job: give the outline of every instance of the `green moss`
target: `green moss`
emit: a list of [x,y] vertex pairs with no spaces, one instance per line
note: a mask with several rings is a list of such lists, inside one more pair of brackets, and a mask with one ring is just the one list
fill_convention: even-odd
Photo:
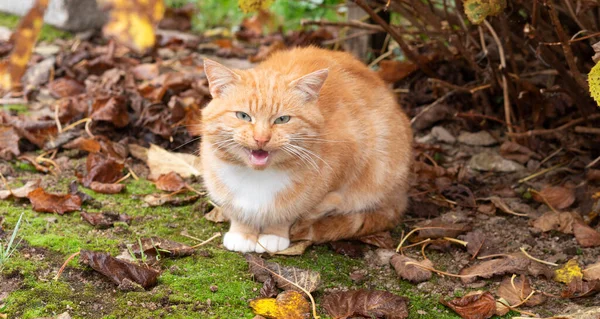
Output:
[[[71,33],[59,30],[51,26],[47,25],[43,25],[39,37],[39,41],[44,41],[51,42],[57,39],[64,39],[72,37]],[[0,26],[6,27],[12,30],[16,28],[21,18],[17,16],[5,13],[0,13]]]

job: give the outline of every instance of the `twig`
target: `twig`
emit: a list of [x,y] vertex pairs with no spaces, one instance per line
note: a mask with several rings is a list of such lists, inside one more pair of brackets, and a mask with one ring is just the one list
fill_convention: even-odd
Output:
[[534,178],[538,177],[556,169],[564,165],[564,163],[560,163],[556,165],[549,168],[547,168],[533,174],[519,180],[518,183],[519,184],[526,182]]
[[113,183],[114,184],[118,184],[127,179],[131,176],[131,173],[129,173],[127,174]]
[[551,22],[554,27],[559,39],[562,44],[562,48],[565,56],[565,59],[570,70],[573,74],[573,76],[578,85],[587,92],[589,89],[587,82],[584,79],[581,73],[577,67],[569,42],[569,40],[566,34],[558,17],[558,14],[553,4],[553,0],[549,1],[544,1],[544,3],[548,8],[548,10]]
[[187,183],[183,186],[187,189],[201,196],[207,195],[205,194],[207,193],[198,191],[192,187],[188,184]]
[[221,234],[220,232],[213,235],[213,236],[206,240],[196,245],[189,247],[192,249],[194,249],[200,247],[221,236]]
[[586,166],[585,168],[590,168],[592,167],[600,161],[600,156],[598,157],[587,165]]
[[340,22],[336,22],[321,20],[302,20],[301,23],[302,26],[311,25],[325,26],[348,27],[367,30],[371,31],[382,32],[386,31],[381,26],[362,22],[357,20],[353,20]]
[[370,68],[376,65],[383,60],[389,56],[393,53],[393,49],[391,49],[386,52],[378,57],[369,64],[368,67]]
[[520,249],[523,254],[530,259],[540,263],[552,266],[558,267],[559,265],[557,264],[542,260],[539,259],[534,257],[527,253],[523,246]]
[[508,133],[513,137],[519,138],[523,137],[527,137],[541,135],[556,133],[571,127],[586,121],[586,120],[590,121],[593,120],[600,119],[600,114],[594,114],[584,118],[578,118],[570,121],[564,124],[557,128],[551,129],[545,129],[531,130],[526,132],[512,133]]
[[422,63],[418,55],[413,52],[412,51],[403,39],[401,35],[386,22],[367,4],[362,0],[353,0],[356,4],[369,14],[370,17],[388,33],[392,36],[393,39],[397,42],[407,58],[417,65],[428,76],[434,78],[438,77],[427,65]]
[[399,252],[402,247],[403,244],[414,232],[422,230],[435,229],[447,229],[448,227],[433,226],[431,227],[418,227],[410,231],[407,235],[402,238],[399,244],[396,249],[396,252]]
[[540,162],[540,166],[547,162],[548,161],[552,158],[560,153],[563,149],[563,147],[560,147],[560,148],[553,152],[545,158]]
[[583,126],[577,126],[575,127],[575,131],[576,133],[589,134],[600,135],[600,128],[587,127]]
[[54,116],[58,132],[61,133],[62,133],[62,126],[60,122],[58,114],[59,114],[59,103],[56,103],[55,105]]
[[443,239],[448,241],[456,243],[465,247],[467,246],[468,242],[460,240],[453,238],[447,237],[443,237]]
[[[523,301],[514,306],[511,306],[506,303],[505,303],[502,301],[498,300],[497,302],[501,303],[504,306],[509,309],[529,316],[534,317],[536,316],[536,314],[529,312],[517,309],[516,308],[516,307],[521,305],[524,303]],[[532,291],[528,297],[526,298],[525,302],[533,295],[535,291]]]
[[80,254],[80,251],[77,252],[69,256],[63,264],[57,273],[53,280],[56,281],[58,280],[60,276],[63,272],[67,265],[72,259]]
[[431,241],[431,239],[429,238],[426,239],[421,241],[410,245],[401,247],[400,252],[402,253],[403,250],[406,249],[421,245],[425,243],[427,243]]
[[502,82],[503,93],[504,105],[505,119],[509,136],[513,131],[512,127],[511,110],[509,95],[508,90],[508,84],[505,69],[506,71],[506,61],[505,56],[504,49],[500,40],[497,34],[491,25],[487,20],[483,20],[484,23],[488,30],[491,34],[498,48],[500,59]]

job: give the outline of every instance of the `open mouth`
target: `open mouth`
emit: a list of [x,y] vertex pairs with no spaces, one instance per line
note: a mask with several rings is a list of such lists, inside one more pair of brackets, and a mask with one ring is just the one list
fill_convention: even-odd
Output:
[[266,165],[267,161],[268,161],[270,152],[263,150],[250,150],[250,160],[251,164],[258,166],[262,166]]

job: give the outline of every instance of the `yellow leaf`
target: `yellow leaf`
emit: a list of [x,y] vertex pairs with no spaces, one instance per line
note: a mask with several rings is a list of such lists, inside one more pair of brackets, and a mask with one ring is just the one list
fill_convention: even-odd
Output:
[[276,299],[272,298],[261,298],[250,301],[250,306],[253,310],[255,314],[260,315],[269,319],[308,319],[310,316],[310,305],[300,292],[289,290],[279,294]]
[[154,27],[159,22],[163,15],[165,10],[163,0],[102,0],[104,6],[110,8],[109,20],[103,29],[105,35],[114,39],[118,42],[131,48],[139,52],[142,52],[154,46],[155,42],[155,36]]
[[479,24],[483,22],[488,16],[493,16],[497,15],[503,11],[506,6],[506,0],[463,0],[465,4],[463,4],[465,13],[470,21],[474,24]]
[[595,65],[590,71],[588,75],[589,90],[592,97],[600,107],[600,62],[595,64]]
[[560,268],[555,271],[555,276],[554,280],[558,282],[562,282],[568,284],[575,279],[581,279],[583,276],[581,269],[575,259],[570,259],[564,266]]
[[238,0],[238,5],[242,10],[245,13],[254,12],[268,9],[270,6],[274,1],[275,0]]

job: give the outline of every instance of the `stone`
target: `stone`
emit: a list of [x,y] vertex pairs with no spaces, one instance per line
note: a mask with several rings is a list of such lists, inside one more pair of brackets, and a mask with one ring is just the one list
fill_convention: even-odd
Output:
[[480,131],[475,133],[465,132],[461,132],[458,137],[458,141],[463,144],[474,146],[489,146],[499,143],[491,134],[486,131]]
[[505,159],[498,154],[487,152],[482,152],[472,157],[468,164],[468,167],[474,170],[482,171],[505,172],[513,172],[525,169],[525,167],[518,163],[511,160]]
[[[98,29],[102,27],[107,19],[106,13],[99,8],[95,0],[50,0],[44,18],[44,22],[60,29],[75,32],[79,32],[91,29]],[[36,0],[21,0],[17,1],[9,0],[0,1],[0,11],[21,16],[25,15],[33,5]]]
[[456,138],[447,130],[444,127],[440,126],[434,126],[431,131],[431,135],[438,141],[450,144],[454,144],[456,142]]
[[392,249],[388,249],[380,248],[376,250],[375,251],[375,262],[378,266],[382,266],[389,265],[390,261],[391,258],[396,254],[395,250]]

